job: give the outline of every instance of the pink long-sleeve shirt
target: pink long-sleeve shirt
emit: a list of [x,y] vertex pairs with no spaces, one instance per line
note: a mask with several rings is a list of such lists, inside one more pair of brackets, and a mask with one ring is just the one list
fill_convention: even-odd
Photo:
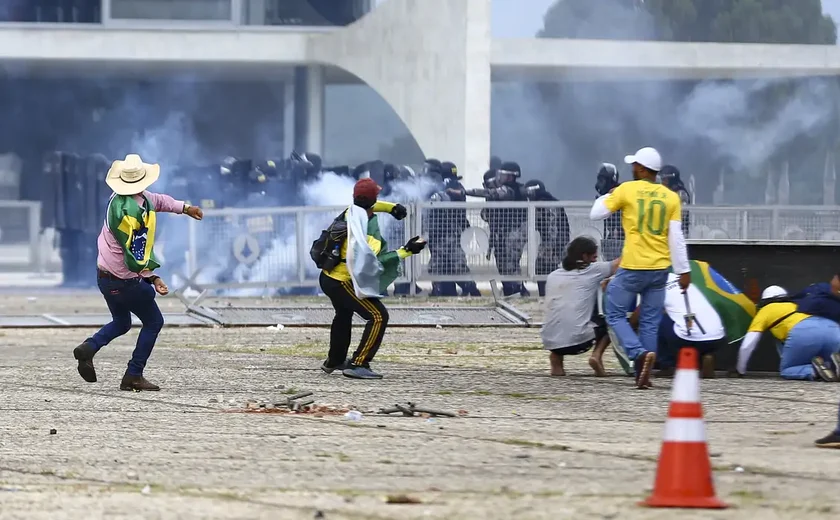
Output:
[[[151,271],[146,270],[138,274],[129,270],[125,264],[123,248],[109,229],[106,220],[97,241],[98,248],[97,265],[99,269],[107,272],[120,279],[133,279],[139,276],[148,277],[152,275]],[[143,193],[151,202],[155,212],[183,214],[184,202],[176,200],[168,195],[144,191]],[[138,194],[133,197],[141,206],[144,202],[143,197]]]

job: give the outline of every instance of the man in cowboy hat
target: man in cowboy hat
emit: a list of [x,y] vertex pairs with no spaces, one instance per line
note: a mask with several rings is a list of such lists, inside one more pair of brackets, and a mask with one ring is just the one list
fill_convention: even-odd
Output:
[[204,217],[201,208],[174,199],[167,195],[146,191],[160,176],[160,165],[143,163],[139,155],[131,154],[122,161],[114,161],[106,176],[106,183],[114,192],[110,199],[103,227],[98,237],[97,275],[98,285],[112,315],[112,321],[74,349],[74,356],[78,363],[78,371],[84,380],[91,383],[98,381],[92,359],[100,349],[130,330],[132,322],[131,315],[135,315],[143,322],[136,346],[120,386],[121,390],[138,390],[156,391],[160,388],[143,378],[143,371],[164,323],[162,315],[155,301],[155,291],[162,295],[168,294],[168,286],[152,272],[159,266],[153,251],[156,226],[156,212],[186,214],[199,221]]

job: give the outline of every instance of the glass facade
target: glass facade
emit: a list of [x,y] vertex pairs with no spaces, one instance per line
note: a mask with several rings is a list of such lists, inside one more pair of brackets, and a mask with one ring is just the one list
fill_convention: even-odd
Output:
[[322,27],[346,26],[356,21],[370,11],[374,0],[0,0],[0,22],[67,23],[100,23],[112,21],[131,22],[187,22],[191,23],[212,22],[230,22],[235,25]]
[[243,4],[246,23],[254,25],[293,26],[346,26],[356,21],[370,10],[371,0],[246,0]]
[[110,0],[110,18],[120,20],[151,20],[184,21],[228,21],[232,19],[232,0]]

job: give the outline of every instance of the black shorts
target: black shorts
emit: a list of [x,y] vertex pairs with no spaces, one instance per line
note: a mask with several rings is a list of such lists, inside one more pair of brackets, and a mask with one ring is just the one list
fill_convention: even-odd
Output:
[[598,313],[597,303],[592,314],[591,320],[595,325],[594,332],[595,330],[595,342],[597,343],[601,341],[602,339],[608,335],[607,324],[605,318]]
[[591,340],[577,345],[571,346],[552,349],[550,351],[555,354],[563,356],[568,355],[577,355],[585,353],[593,347],[595,340]]

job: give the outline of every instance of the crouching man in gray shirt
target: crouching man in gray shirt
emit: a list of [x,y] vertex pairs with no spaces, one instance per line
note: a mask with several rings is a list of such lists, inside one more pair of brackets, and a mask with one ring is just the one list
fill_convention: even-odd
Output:
[[596,340],[595,325],[592,321],[593,311],[596,307],[597,293],[602,282],[614,274],[620,262],[620,258],[610,262],[597,262],[598,248],[596,241],[587,236],[580,236],[569,242],[561,268],[551,273],[547,278],[545,304],[545,320],[541,333],[544,348],[550,351],[551,376],[565,376],[563,360],[565,355],[575,355],[589,352]]

